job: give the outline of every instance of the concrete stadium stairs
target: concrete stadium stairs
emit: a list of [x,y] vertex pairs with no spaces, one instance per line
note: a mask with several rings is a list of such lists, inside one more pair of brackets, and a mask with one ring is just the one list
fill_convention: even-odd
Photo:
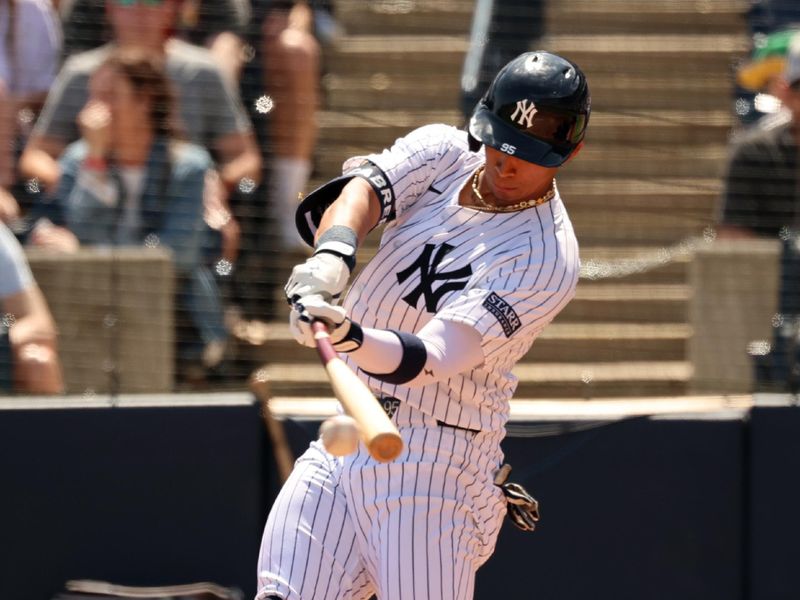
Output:
[[[742,16],[747,0],[672,0],[664,3],[647,0],[553,0],[547,8],[547,37],[538,45],[574,59],[590,77],[594,110],[584,152],[558,180],[581,244],[585,272],[575,299],[543,334],[516,370],[520,381],[517,398],[575,398],[686,395],[693,370],[685,351],[692,332],[688,320],[687,248],[712,225],[732,120],[730,107],[733,65],[746,51],[748,42]],[[473,0],[338,1],[337,13],[347,33],[326,55],[325,108],[321,115],[316,174],[308,189],[338,174],[342,161],[351,155],[380,149],[415,126],[436,121],[461,126],[458,104],[459,80],[471,22]],[[273,323],[263,344],[248,350],[266,366],[275,396],[315,397],[331,393],[314,353],[296,346],[283,323]]]

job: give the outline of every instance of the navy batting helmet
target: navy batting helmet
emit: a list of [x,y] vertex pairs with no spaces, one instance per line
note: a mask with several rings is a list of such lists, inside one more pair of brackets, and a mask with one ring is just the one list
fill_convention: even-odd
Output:
[[574,63],[557,55],[541,51],[523,53],[502,68],[473,112],[468,129],[472,149],[477,149],[481,143],[529,162],[548,167],[555,167],[563,164],[583,138],[589,120],[591,100],[585,75]]

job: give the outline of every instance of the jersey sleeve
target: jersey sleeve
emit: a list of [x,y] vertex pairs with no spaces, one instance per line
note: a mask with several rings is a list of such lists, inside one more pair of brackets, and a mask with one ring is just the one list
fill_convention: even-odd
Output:
[[530,262],[527,256],[519,256],[498,262],[476,281],[467,286],[463,292],[438,311],[437,318],[466,324],[477,330],[482,340],[481,344],[486,365],[501,364],[510,368],[526,353],[536,338],[574,296],[580,268],[576,247],[574,252],[570,251],[550,259]]
[[354,157],[345,162],[343,172],[348,173],[370,162],[373,169],[377,168],[386,182],[389,195],[389,205],[384,201],[384,214],[391,220],[402,215],[429,187],[437,175],[448,162],[455,162],[457,156],[467,150],[466,137],[459,135],[459,130],[445,124],[434,124],[421,127],[396,140],[392,146],[379,153]]

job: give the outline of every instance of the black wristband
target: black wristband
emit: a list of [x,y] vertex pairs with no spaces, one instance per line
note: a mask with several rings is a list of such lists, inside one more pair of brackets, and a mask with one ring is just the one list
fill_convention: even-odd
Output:
[[346,336],[341,340],[333,344],[334,349],[340,352],[348,353],[357,350],[363,343],[363,328],[356,322],[350,320],[350,326]]
[[352,229],[346,226],[340,225],[333,225],[321,234],[315,245],[315,250],[314,254],[323,253],[330,253],[342,259],[352,274],[356,264],[356,252],[358,245],[358,238],[356,232]]
[[367,375],[391,384],[403,384],[415,378],[423,369],[427,360],[427,351],[423,341],[415,335],[393,330],[389,330],[398,337],[403,348],[403,352],[400,364],[394,372],[383,374],[372,373],[364,371]]

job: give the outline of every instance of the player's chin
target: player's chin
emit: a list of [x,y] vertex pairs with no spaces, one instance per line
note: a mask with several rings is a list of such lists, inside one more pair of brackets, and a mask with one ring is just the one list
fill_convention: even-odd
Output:
[[515,202],[521,194],[518,188],[507,187],[501,186],[495,186],[493,192],[494,197],[499,200],[506,202]]

